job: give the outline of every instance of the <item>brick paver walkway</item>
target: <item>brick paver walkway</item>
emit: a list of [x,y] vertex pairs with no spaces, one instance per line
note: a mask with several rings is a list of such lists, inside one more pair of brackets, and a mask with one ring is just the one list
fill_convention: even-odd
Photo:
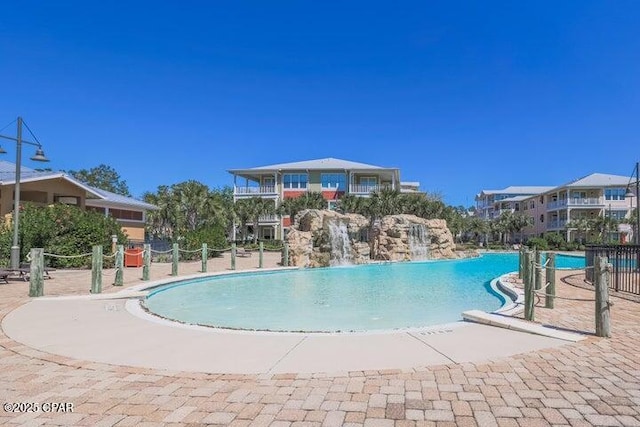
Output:
[[[319,374],[259,376],[196,374],[104,365],[52,355],[23,346],[0,333],[0,400],[4,403],[34,403],[39,405],[39,411],[17,413],[0,411],[0,424],[7,425],[150,426],[154,425],[297,426],[533,426],[566,425],[640,426],[640,303],[614,297],[612,339],[590,338],[582,342],[485,363],[440,366],[402,371],[351,372],[333,376]],[[540,321],[573,330],[593,331],[593,303],[558,300],[554,311],[537,307],[536,317]],[[88,272],[59,272],[45,283],[45,294],[87,293]],[[0,285],[0,317],[27,301],[27,284],[13,281],[8,285]],[[593,292],[563,283],[558,285],[558,295],[590,298]],[[52,403],[73,403],[73,412],[51,413]],[[125,275],[128,285],[139,284],[139,269],[130,269]],[[170,266],[153,266],[152,278],[166,277]],[[181,264],[181,274],[198,271],[199,263]],[[256,267],[257,259],[239,259],[239,268]],[[277,254],[269,254],[265,267],[277,264]],[[218,260],[213,269],[225,268],[229,259]],[[105,285],[105,292],[113,292],[112,287]]]

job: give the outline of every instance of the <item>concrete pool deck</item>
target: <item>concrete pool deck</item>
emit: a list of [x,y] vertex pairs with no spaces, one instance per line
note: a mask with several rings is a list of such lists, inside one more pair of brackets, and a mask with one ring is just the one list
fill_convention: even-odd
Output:
[[[637,358],[640,339],[640,303],[613,296],[612,339],[601,339],[593,336],[593,303],[557,299],[554,311],[536,306],[536,321],[563,330],[583,332],[589,337],[582,341],[484,361],[421,366],[407,369],[361,370],[334,373],[260,374],[233,374],[194,372],[115,365],[59,355],[28,346],[12,339],[0,329],[0,399],[4,402],[67,402],[73,404],[73,413],[0,411],[0,425],[149,426],[190,426],[201,425],[293,427],[347,426],[354,427],[554,426],[640,426],[640,363]],[[28,299],[26,282],[12,281],[8,285],[0,284],[0,321],[21,307],[40,308],[38,321],[30,319],[29,327],[43,328],[48,321],[44,314],[50,301]],[[45,295],[88,295],[90,272],[57,271],[52,279],[45,281]],[[594,292],[580,288],[581,277],[571,272],[560,272],[557,288],[558,295],[588,299]],[[140,269],[126,269],[124,287],[140,285]],[[151,275],[154,280],[168,277],[169,265],[153,265]],[[180,264],[180,274],[196,273],[199,262]],[[112,324],[112,346],[124,353],[127,348],[119,345],[117,329]],[[241,259],[238,269],[254,268],[257,260]],[[482,341],[483,335],[477,334],[468,343],[468,352],[473,352],[475,342]],[[228,268],[228,256],[213,266],[217,271]],[[103,306],[103,316],[126,314]],[[120,289],[105,285],[105,297]],[[264,265],[275,266],[278,256],[273,255]],[[167,352],[179,352],[178,345],[167,346]],[[115,298],[111,303],[125,302]]]
[[85,299],[52,298],[32,301],[7,314],[1,326],[9,338],[38,350],[67,357],[103,363],[158,369],[214,373],[251,374],[338,372],[361,370],[406,369],[422,366],[484,361],[566,344],[563,340],[517,332],[474,323],[460,322],[428,328],[389,332],[318,334],[235,331],[180,324],[158,318],[143,311],[137,299]]

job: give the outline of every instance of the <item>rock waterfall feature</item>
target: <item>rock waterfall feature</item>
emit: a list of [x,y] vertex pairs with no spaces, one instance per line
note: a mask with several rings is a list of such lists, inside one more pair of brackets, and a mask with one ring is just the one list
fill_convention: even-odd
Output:
[[433,259],[458,258],[452,236],[444,220],[438,219],[428,220],[412,215],[398,215],[386,216],[372,223],[362,215],[354,214],[342,214],[328,210],[305,210],[298,213],[295,217],[286,239],[289,246],[289,264],[293,266],[318,267],[333,265],[360,264],[376,261],[403,261]]

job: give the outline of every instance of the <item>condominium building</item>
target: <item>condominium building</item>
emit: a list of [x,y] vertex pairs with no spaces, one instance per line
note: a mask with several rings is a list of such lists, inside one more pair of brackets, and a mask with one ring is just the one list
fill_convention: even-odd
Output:
[[503,213],[507,211],[514,212],[522,211],[522,201],[530,197],[543,193],[554,188],[550,186],[512,186],[499,190],[483,190],[475,196],[476,206],[476,215],[484,219],[492,219],[497,218]]
[[[484,190],[476,196],[477,215],[486,219],[498,218],[504,211],[520,212],[531,218],[531,225],[522,231],[525,238],[541,236],[548,232],[560,232],[567,241],[575,241],[578,237],[578,230],[567,226],[570,222],[579,219],[591,219],[599,217],[609,217],[619,220],[629,217],[638,202],[633,198],[624,198],[630,177],[598,173],[594,173],[562,185],[553,187],[508,187],[503,190]],[[613,240],[624,242],[630,239],[628,228],[622,228],[607,237]]]
[[[372,192],[387,188],[407,192],[419,192],[419,182],[400,182],[400,169],[378,166],[332,158],[319,159],[270,165],[251,168],[227,170],[233,175],[234,201],[252,197],[272,199],[277,207],[283,199],[298,197],[310,191],[322,193],[329,209],[335,208],[338,199],[346,193],[368,198]],[[291,224],[292,218],[275,215],[261,216],[257,229],[254,224],[254,230],[261,239],[282,239]]]
[[[632,211],[637,205],[637,200],[625,196],[630,177],[598,173],[594,173],[552,189],[536,197],[530,197],[524,200],[524,213],[532,219],[532,225],[524,230],[524,236],[540,236],[547,232],[555,232],[560,233],[569,241],[577,240],[579,230],[566,226],[572,221],[580,219],[593,219],[599,217],[609,217],[619,220],[630,217]],[[628,231],[621,230],[607,237],[620,242],[629,241]]]

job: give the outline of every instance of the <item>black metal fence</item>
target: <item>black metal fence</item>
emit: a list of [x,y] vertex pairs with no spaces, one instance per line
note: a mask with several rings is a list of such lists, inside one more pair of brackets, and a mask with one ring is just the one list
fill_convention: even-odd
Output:
[[592,283],[593,277],[593,269],[594,261],[596,256],[603,256],[607,257],[609,263],[613,265],[612,279],[610,283],[610,288],[616,291],[625,292],[640,295],[640,245],[587,245],[585,254],[586,260],[586,280]]

